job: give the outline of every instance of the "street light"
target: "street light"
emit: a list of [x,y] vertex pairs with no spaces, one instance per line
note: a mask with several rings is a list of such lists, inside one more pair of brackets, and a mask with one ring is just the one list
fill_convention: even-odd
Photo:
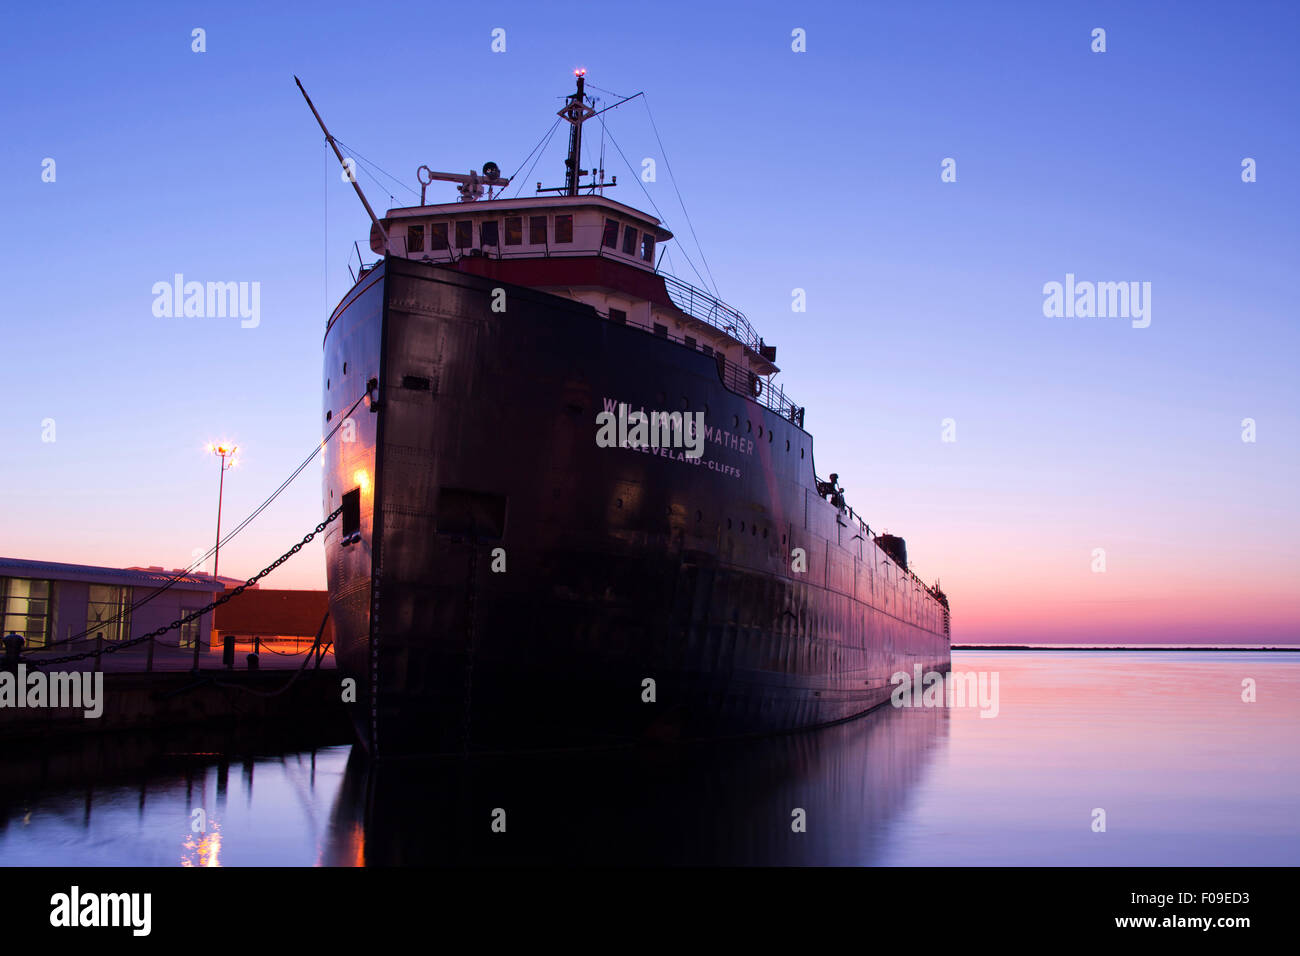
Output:
[[216,531],[216,540],[213,577],[217,579],[219,567],[219,553],[222,500],[224,489],[224,472],[234,466],[237,446],[222,444],[209,444],[208,450],[221,457],[218,509]]

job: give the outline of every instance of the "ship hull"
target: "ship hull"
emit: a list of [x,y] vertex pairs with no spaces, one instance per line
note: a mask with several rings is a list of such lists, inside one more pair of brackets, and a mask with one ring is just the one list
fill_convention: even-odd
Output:
[[[360,498],[353,529],[334,521],[325,539],[338,664],[350,688],[359,738],[374,755],[600,746],[649,739],[691,739],[789,731],[849,718],[888,701],[896,671],[948,669],[947,609],[815,490],[811,436],[797,425],[724,386],[713,359],[678,342],[608,320],[576,301],[444,267],[391,257],[360,280],[334,313],[325,340],[325,405],[331,429],[375,378],[378,388],[327,445],[323,495],[328,513],[350,492]],[[699,459],[676,449],[603,448],[597,441],[597,414],[620,403],[650,411],[703,412],[706,438]]]

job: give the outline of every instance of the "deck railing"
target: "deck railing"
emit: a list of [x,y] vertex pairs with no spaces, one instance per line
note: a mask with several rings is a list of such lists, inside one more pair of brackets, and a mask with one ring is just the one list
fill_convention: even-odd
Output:
[[709,293],[699,289],[667,273],[657,272],[663,279],[670,298],[677,307],[690,316],[728,334],[735,339],[756,352],[760,349],[761,341],[745,315]]
[[[862,517],[856,514],[852,508],[845,504],[843,512],[856,524],[866,540],[874,542],[879,537]],[[938,599],[938,586],[927,584],[913,569],[910,563],[906,568],[898,564],[895,559],[895,564],[929,595]],[[944,619],[947,628],[948,611],[945,606]],[[826,484],[815,477],[818,485]],[[885,550],[885,554],[893,560],[892,556]]]

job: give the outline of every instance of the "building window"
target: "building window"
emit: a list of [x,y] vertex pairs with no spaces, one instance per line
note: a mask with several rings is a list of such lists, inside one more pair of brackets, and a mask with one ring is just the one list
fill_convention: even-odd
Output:
[[529,220],[529,240],[530,244],[539,245],[545,245],[547,239],[546,235],[547,231],[547,220],[545,216],[531,216]]
[[638,234],[638,230],[630,226],[625,226],[622,250],[624,254],[631,255],[635,255],[637,247],[636,242]]
[[667,337],[668,330],[666,326],[658,323],[654,323],[654,335],[662,337]]
[[610,320],[618,324],[626,324],[627,320],[627,315],[626,311],[621,309],[611,308],[609,312]]
[[448,238],[448,226],[446,222],[432,223],[430,229],[430,251],[445,250],[450,249]]
[[555,243],[572,243],[573,239],[573,218],[571,214],[555,216]]
[[654,236],[648,233],[643,233],[642,237],[641,256],[644,260],[653,264],[655,252],[655,240]]
[[44,646],[50,637],[52,612],[51,601],[52,585],[50,581],[16,578],[0,578],[0,629],[4,634],[17,633],[24,637],[26,648]]
[[522,244],[523,240],[523,222],[522,217],[507,217],[505,220],[505,230],[506,234],[505,243],[509,246],[518,246]]
[[606,247],[617,248],[619,228],[619,224],[616,220],[606,218],[604,226],[604,231],[602,245]]
[[179,642],[180,646],[189,647],[193,647],[194,642],[201,639],[201,618],[195,618],[194,620],[187,622],[181,624],[179,629]]
[[108,585],[90,585],[86,627],[89,636],[96,637],[101,633],[106,640],[115,641],[127,640],[130,636],[130,620],[131,588]]
[[500,243],[499,238],[499,222],[495,220],[481,222],[480,228],[481,246],[488,246],[499,247]]
[[424,251],[424,236],[425,234],[423,225],[413,225],[407,227],[407,253]]
[[468,249],[472,244],[472,221],[456,221],[455,226],[455,231],[456,247],[459,249]]

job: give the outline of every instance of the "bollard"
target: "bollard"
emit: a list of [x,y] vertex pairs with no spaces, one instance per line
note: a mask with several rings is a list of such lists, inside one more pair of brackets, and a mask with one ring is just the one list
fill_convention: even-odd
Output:
[[256,653],[251,653],[247,655],[247,667],[250,672],[258,671],[259,667],[259,655]]
[[229,670],[233,670],[235,666],[235,637],[228,634],[223,637],[224,646],[223,651],[223,666]]
[[0,668],[6,671],[15,672],[19,663],[21,651],[25,640],[23,636],[15,632],[11,632],[3,637],[4,651],[4,657],[3,664]]

